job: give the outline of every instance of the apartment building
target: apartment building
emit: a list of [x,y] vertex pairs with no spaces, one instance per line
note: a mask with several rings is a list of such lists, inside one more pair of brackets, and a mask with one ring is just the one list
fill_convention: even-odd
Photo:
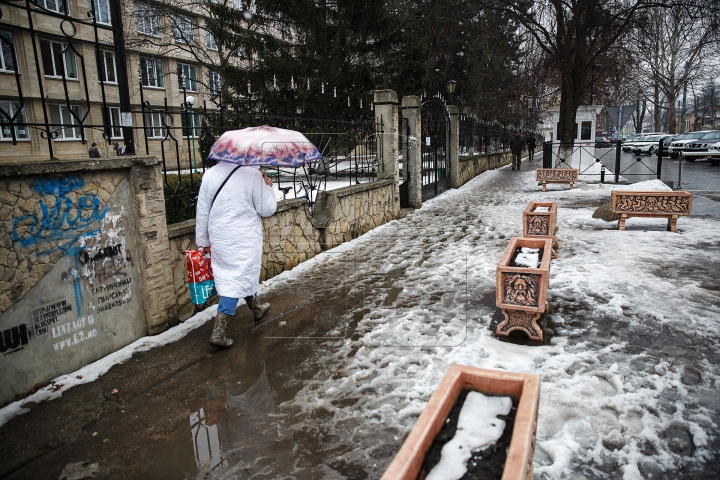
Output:
[[189,159],[188,149],[199,148],[194,139],[200,134],[198,110],[216,110],[223,79],[212,67],[222,61],[242,64],[237,52],[221,52],[206,26],[207,20],[195,5],[184,8],[180,2],[150,4],[125,0],[31,0],[29,7],[23,2],[1,3],[0,9],[0,163],[27,161],[46,161],[52,158],[87,157],[91,143],[97,143],[102,156],[115,156],[114,141],[129,153],[160,155],[162,150],[171,165],[175,155]]

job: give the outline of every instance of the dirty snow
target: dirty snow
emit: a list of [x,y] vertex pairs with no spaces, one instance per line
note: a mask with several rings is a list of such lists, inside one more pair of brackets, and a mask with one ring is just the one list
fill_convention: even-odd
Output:
[[[366,291],[369,305],[347,312],[345,339],[329,341],[319,354],[323,369],[292,398],[278,406],[278,415],[299,416],[305,421],[290,424],[289,428],[333,432],[344,452],[342,457],[379,477],[419,415],[451,363],[540,375],[542,383],[534,462],[535,478],[552,479],[579,478],[667,478],[685,474],[716,456],[720,366],[709,359],[718,346],[717,336],[720,311],[716,292],[705,287],[700,269],[706,267],[716,281],[720,258],[717,247],[718,221],[711,218],[681,217],[677,235],[664,231],[665,219],[631,219],[625,232],[616,231],[616,223],[591,218],[597,204],[608,202],[611,189],[669,190],[662,182],[652,181],[628,186],[577,184],[575,190],[557,186],[542,194],[531,171],[512,173],[505,168],[484,173],[464,186],[425,203],[421,209],[321,255],[264,283],[264,289],[281,292],[319,263],[343,255],[355,261],[352,273],[335,280]],[[499,315],[494,303],[495,268],[511,236],[521,236],[521,215],[530,201],[558,201],[558,259],[552,262],[545,345],[528,346],[497,339],[488,327]],[[23,410],[23,404],[54,398],[73,385],[93,380],[136,352],[174,341],[210,319],[214,311],[207,310],[163,334],[144,338],[74,373],[54,380],[59,390],[45,389],[0,410],[0,425]],[[329,419],[309,415],[319,407],[332,413]],[[384,274],[387,284],[367,280]],[[399,294],[391,299],[387,293],[388,284]],[[397,445],[389,451],[383,447],[388,441]],[[343,371],[343,375],[328,376],[329,371]],[[357,324],[351,323],[354,314],[361,318]]]

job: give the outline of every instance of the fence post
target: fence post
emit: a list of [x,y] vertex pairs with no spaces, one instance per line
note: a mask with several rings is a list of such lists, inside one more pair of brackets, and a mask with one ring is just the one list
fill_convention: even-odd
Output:
[[661,174],[663,155],[663,148],[664,140],[661,138],[659,141],[657,157],[657,179],[661,179]]
[[620,171],[621,165],[622,141],[618,138],[616,145],[615,173],[615,177],[614,181],[617,185],[619,182]]
[[395,181],[394,196],[391,200],[393,216],[397,216],[400,210],[399,177],[399,156],[397,139],[398,135],[398,124],[399,112],[398,97],[396,91],[388,90],[374,90],[374,107],[376,122],[381,123],[382,133],[378,139],[378,180],[391,179]]
[[552,168],[552,141],[547,141],[543,143],[543,163],[542,168]]
[[450,121],[450,130],[448,150],[449,174],[450,188],[458,188],[461,186],[459,180],[459,107],[456,105],[449,105],[447,109]]
[[419,208],[422,204],[421,149],[419,144],[421,136],[421,117],[420,115],[421,103],[419,96],[404,96],[401,105],[403,118],[407,119],[410,139],[408,139],[407,158],[404,159],[404,167],[406,170],[406,180],[408,183],[408,203],[410,207]]

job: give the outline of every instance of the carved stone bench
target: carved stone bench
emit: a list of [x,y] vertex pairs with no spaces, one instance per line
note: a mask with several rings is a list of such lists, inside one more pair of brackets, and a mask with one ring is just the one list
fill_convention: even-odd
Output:
[[685,191],[630,191],[612,190],[611,195],[611,210],[616,214],[620,215],[618,226],[619,230],[625,230],[625,223],[628,218],[635,217],[667,218],[667,231],[677,232],[677,220],[679,216],[690,215],[691,211],[693,195]]
[[[496,306],[501,309],[505,319],[496,328],[496,335],[507,336],[514,330],[519,330],[525,332],[531,340],[543,341],[542,331],[536,322],[547,309],[547,293],[552,252],[552,240],[548,238],[534,238],[512,237],[496,269]],[[522,247],[536,248],[542,251],[541,264],[536,268],[515,266],[511,265],[517,249]]]
[[546,184],[550,183],[569,184],[571,190],[574,184],[578,181],[579,173],[579,169],[567,168],[538,168],[536,171],[536,179],[542,186],[542,191],[546,192]]
[[[558,230],[557,223],[557,202],[552,202],[534,201],[529,204],[527,208],[523,211],[523,238],[534,237],[550,238],[553,243],[553,248],[557,248],[558,244],[556,234]],[[557,258],[556,252],[553,249],[552,256],[553,260]]]

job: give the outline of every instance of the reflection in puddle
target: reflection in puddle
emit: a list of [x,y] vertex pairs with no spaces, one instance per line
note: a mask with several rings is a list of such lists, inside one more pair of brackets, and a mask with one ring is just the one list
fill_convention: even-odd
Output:
[[208,425],[206,419],[204,409],[200,408],[198,412],[190,414],[190,422],[196,465],[200,471],[212,471],[221,465],[228,466],[227,462],[222,456],[218,434],[217,425]]

